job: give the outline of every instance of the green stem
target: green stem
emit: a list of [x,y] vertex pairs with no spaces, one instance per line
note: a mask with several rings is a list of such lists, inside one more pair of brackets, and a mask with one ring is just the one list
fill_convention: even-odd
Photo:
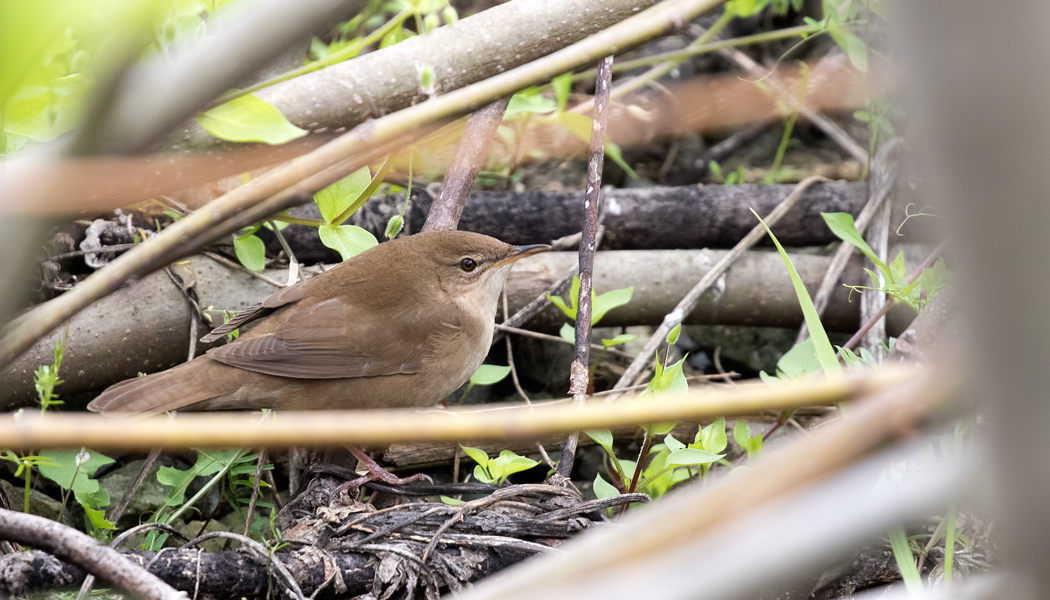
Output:
[[[804,25],[725,40],[700,44],[680,50],[663,53],[628,61],[618,62],[613,66],[613,73],[625,71],[669,61],[682,61],[693,56],[715,52],[723,49],[785,39],[822,31],[819,26]],[[590,80],[596,78],[596,70],[592,69],[573,75],[573,82]]]
[[26,471],[25,475],[24,498],[24,514],[30,514],[30,503],[31,481],[31,476],[32,468],[28,463],[24,466]]
[[282,213],[272,217],[273,220],[293,224],[317,227],[325,225],[325,221],[319,219],[301,218]]
[[396,27],[400,26],[413,12],[414,8],[407,8],[377,30],[359,42],[331,54],[323,59],[285,73],[269,80],[260,83],[243,90],[237,90],[229,92],[218,99],[213,106],[216,106],[247,95],[271,86],[280,83],[311,73],[355,57],[359,54],[361,50],[381,39]]
[[949,510],[946,518],[947,522],[945,545],[945,555],[943,569],[943,585],[946,589],[951,586],[952,577],[956,531],[956,520],[957,508],[953,506]]
[[[353,203],[332,221],[332,224],[338,226],[344,222],[367,201],[383,181],[386,175],[392,167],[395,153],[391,153],[387,157],[366,188],[361,193]],[[411,165],[410,167],[410,182],[411,180]]]

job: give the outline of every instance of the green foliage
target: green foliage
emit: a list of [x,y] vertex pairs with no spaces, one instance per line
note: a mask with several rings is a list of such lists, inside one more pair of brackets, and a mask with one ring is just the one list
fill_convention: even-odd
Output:
[[[614,308],[625,305],[632,299],[634,286],[610,291],[597,296],[592,288],[591,325],[597,324],[606,313]],[[568,318],[575,320],[577,315],[580,286],[579,276],[575,276],[571,286],[570,295],[566,298],[558,297],[547,294],[547,298],[556,306],[564,312]]]
[[893,554],[907,589],[911,595],[924,595],[924,590],[921,578],[917,568],[916,562],[906,535],[903,529],[899,527],[890,531],[889,538]]
[[41,407],[41,413],[45,412],[49,407],[64,404],[58,399],[58,395],[54,393],[54,388],[63,383],[59,376],[59,371],[65,347],[68,327],[61,338],[56,340],[54,350],[54,361],[52,365],[41,365],[34,373],[34,385]]
[[314,196],[315,201],[322,217],[327,223],[337,225],[343,222],[338,220],[344,212],[348,210],[365,191],[371,182],[371,173],[367,166],[361,168],[347,176],[317,192]]
[[508,450],[503,450],[498,457],[491,460],[483,450],[460,445],[467,455],[477,463],[473,473],[476,480],[487,483],[502,484],[512,475],[535,467],[539,462],[516,454]]
[[349,225],[338,226],[327,224],[319,227],[318,232],[323,245],[338,251],[344,261],[378,244],[378,240],[368,231],[357,226]]
[[86,450],[51,449],[41,451],[40,456],[51,460],[39,466],[40,474],[56,483],[65,490],[70,490],[81,505],[97,509],[108,505],[110,501],[108,494],[92,477],[100,467],[114,462],[114,460],[100,453]]
[[708,163],[708,168],[712,175],[712,179],[717,183],[728,185],[739,185],[745,183],[746,172],[743,165],[738,166],[736,170],[732,171],[728,175],[724,175],[720,164],[713,160]]
[[[341,224],[348,218],[374,193],[393,164],[389,156],[373,177],[367,167],[363,167],[337,182],[317,192],[314,197],[325,223],[318,228],[318,233],[323,244],[339,252],[344,261],[378,244],[378,240],[368,231],[358,226]],[[393,222],[388,224],[387,235],[391,233]]]
[[470,384],[475,385],[489,385],[494,384],[502,380],[510,373],[511,369],[509,366],[489,365],[483,363],[469,379]]
[[759,434],[752,436],[749,425],[743,420],[738,420],[734,428],[733,433],[734,441],[745,450],[749,461],[758,457],[761,453],[763,445],[763,436]]
[[838,362],[835,352],[829,340],[807,290],[799,275],[779,241],[758,214],[752,208],[752,212],[763,226],[774,243],[786,266],[802,310],[806,324],[809,329],[814,353],[825,374],[829,376],[838,376],[842,374],[842,369]]
[[260,142],[272,145],[279,145],[304,136],[309,132],[291,124],[277,108],[256,96],[249,94],[229,101],[203,113],[198,113],[196,120],[207,132],[220,139],[233,142]]
[[948,272],[943,259],[939,259],[933,266],[925,269],[913,283],[908,284],[903,252],[899,252],[894,261],[888,264],[879,259],[856,228],[853,217],[847,213],[822,213],[822,217],[836,236],[860,250],[875,266],[878,272],[865,269],[873,282],[873,286],[846,286],[856,290],[871,289],[880,290],[907,304],[919,313],[931,301],[947,282]]
[[235,254],[241,264],[246,268],[255,272],[260,272],[265,268],[266,260],[266,252],[265,245],[262,239],[252,233],[248,233],[234,238],[233,242]]
[[28,514],[30,505],[30,497],[32,474],[33,469],[45,465],[55,464],[51,458],[46,456],[32,455],[19,456],[10,450],[5,449],[0,452],[0,459],[12,463],[16,465],[15,477],[23,476],[24,480],[24,502],[23,511]]

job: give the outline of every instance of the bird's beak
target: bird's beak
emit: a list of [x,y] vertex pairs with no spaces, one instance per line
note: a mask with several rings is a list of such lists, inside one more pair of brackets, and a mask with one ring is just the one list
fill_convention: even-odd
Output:
[[534,244],[530,245],[513,246],[507,256],[494,264],[492,268],[497,268],[509,265],[525,257],[550,250],[550,246],[545,244]]

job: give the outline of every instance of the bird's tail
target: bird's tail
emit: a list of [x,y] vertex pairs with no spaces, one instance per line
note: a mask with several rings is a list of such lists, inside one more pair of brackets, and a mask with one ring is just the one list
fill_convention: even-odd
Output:
[[146,416],[184,408],[212,399],[221,393],[213,387],[200,380],[200,365],[195,365],[196,360],[167,370],[142,377],[126,380],[111,386],[89,404],[87,409],[108,416]]

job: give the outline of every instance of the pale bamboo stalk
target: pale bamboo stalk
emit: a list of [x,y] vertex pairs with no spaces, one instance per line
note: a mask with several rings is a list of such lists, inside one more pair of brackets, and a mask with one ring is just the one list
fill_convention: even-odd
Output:
[[834,380],[811,378],[774,385],[758,382],[723,388],[708,387],[688,393],[647,398],[643,401],[591,402],[579,408],[568,403],[475,410],[397,410],[282,412],[262,421],[257,413],[189,413],[132,420],[73,413],[18,413],[0,416],[0,447],[14,449],[49,447],[107,449],[182,448],[216,446],[283,448],[293,446],[379,445],[401,442],[513,439],[534,439],[546,434],[615,427],[632,424],[701,419],[718,416],[736,416],[815,406],[828,406],[879,391],[916,377],[920,370],[895,367]]

